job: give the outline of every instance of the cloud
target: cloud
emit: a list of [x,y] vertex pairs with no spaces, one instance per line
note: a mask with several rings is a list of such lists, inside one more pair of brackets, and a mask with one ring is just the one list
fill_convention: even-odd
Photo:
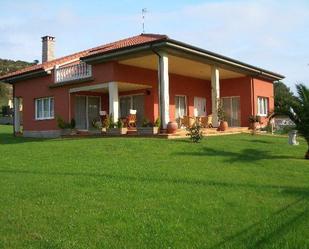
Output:
[[[300,81],[309,83],[309,46],[309,3],[305,1],[273,1],[269,0],[243,1],[239,0],[233,1],[207,1],[200,3],[177,3],[177,7],[170,6],[166,9],[163,1],[157,1],[153,9],[149,8],[149,12],[146,16],[146,32],[167,34],[171,37],[248,63],[281,73],[287,76],[286,82],[290,85]],[[0,33],[5,35],[0,35],[0,57],[32,61],[41,57],[41,50],[40,37],[47,34],[56,36],[56,54],[60,56],[129,36],[141,33],[141,18],[138,4],[132,7],[133,1],[118,2],[112,7],[113,3],[103,4],[96,2],[90,5],[83,4],[70,1],[61,2],[35,1],[8,1],[1,5],[2,12],[0,16]],[[142,6],[148,7],[146,3]]]

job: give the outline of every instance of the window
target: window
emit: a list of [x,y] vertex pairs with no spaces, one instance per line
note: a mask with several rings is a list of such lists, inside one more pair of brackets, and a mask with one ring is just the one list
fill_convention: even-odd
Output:
[[268,98],[262,97],[258,97],[258,110],[257,115],[262,116],[267,116],[268,114]]
[[43,98],[35,99],[35,116],[36,120],[39,120],[50,119],[54,118],[54,98],[52,97],[46,97],[48,98]]
[[181,118],[186,115],[187,110],[186,103],[186,96],[175,96],[175,117],[176,119]]

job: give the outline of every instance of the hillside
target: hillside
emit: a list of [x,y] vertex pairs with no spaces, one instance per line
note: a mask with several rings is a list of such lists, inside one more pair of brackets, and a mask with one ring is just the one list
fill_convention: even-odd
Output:
[[[17,60],[18,61],[4,59],[0,59],[0,76],[8,73],[13,72],[26,67],[29,66],[36,64],[23,61]],[[12,94],[12,89],[11,85],[2,83],[0,81],[0,107],[4,105],[7,105],[8,99],[10,99]]]

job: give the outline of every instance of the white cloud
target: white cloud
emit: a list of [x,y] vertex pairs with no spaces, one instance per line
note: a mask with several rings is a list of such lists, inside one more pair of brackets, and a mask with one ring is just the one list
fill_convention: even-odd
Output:
[[[146,32],[167,34],[172,38],[176,39],[256,65],[271,70],[281,73],[287,76],[286,82],[292,85],[297,82],[301,81],[309,83],[309,46],[309,5],[307,1],[289,1],[285,0],[279,1],[262,0],[250,1],[227,1],[209,1],[199,4],[190,4],[171,11],[164,11],[162,2],[158,1],[157,5],[162,4],[162,10],[150,10],[146,17]],[[29,60],[40,59],[41,52],[40,37],[46,34],[55,35],[57,40],[56,51],[58,56],[64,55],[121,38],[136,34],[141,32],[141,20],[139,10],[135,14],[126,10],[126,6],[114,12],[95,11],[95,3],[92,11],[78,12],[71,3],[65,3],[60,6],[49,2],[42,2],[36,1],[24,3],[20,2],[17,3],[10,1],[0,7],[4,10],[0,16],[0,57]]]

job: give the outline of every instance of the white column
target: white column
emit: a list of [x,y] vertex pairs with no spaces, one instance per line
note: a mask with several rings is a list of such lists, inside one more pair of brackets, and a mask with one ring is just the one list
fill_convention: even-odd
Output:
[[117,122],[118,121],[119,109],[119,105],[118,88],[118,83],[116,82],[110,82],[108,86],[109,90],[109,114],[112,115],[113,119],[113,122]]
[[19,108],[20,104],[20,99],[18,97],[14,97],[14,131],[15,133],[19,133],[20,131],[20,112]]
[[159,102],[160,111],[160,115],[162,127],[164,129],[166,129],[169,121],[169,83],[168,62],[168,56],[165,52],[161,52],[159,58],[159,69],[158,67],[159,75],[159,92],[160,98],[159,96],[160,104]]
[[213,125],[214,127],[218,127],[219,123],[218,116],[218,109],[220,98],[220,91],[219,74],[219,70],[217,66],[212,66],[211,71],[211,79],[212,97],[212,107]]

